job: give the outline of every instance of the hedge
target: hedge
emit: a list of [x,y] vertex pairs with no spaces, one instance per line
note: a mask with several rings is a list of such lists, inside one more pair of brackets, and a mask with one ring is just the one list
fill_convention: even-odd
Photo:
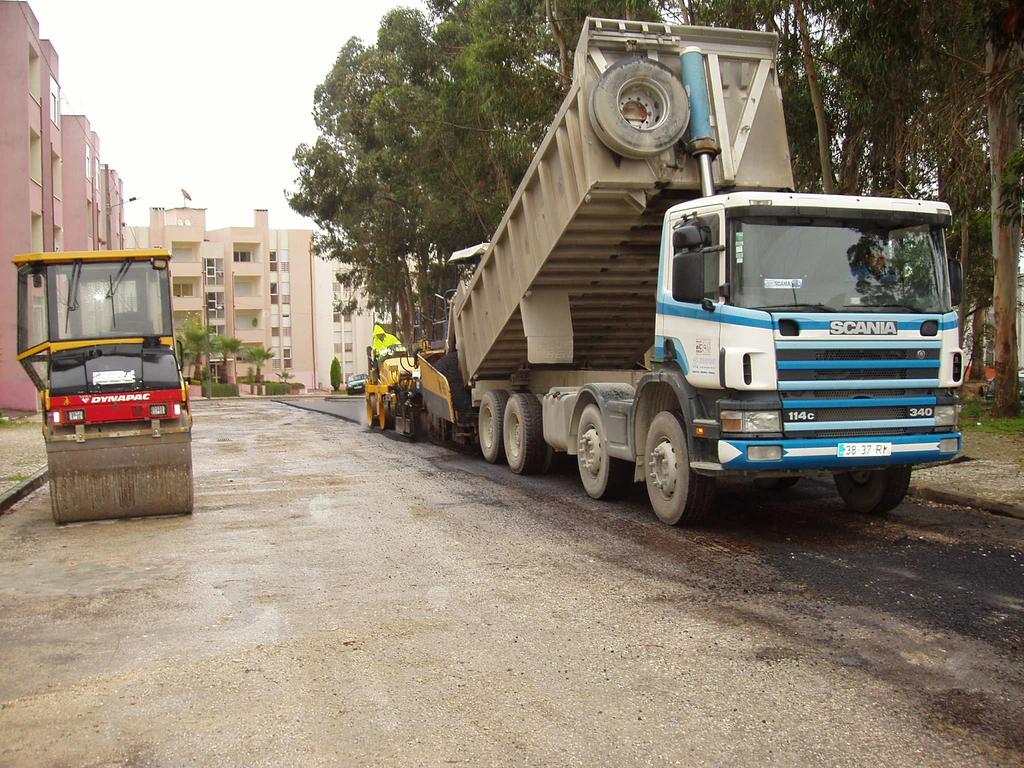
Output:
[[280,382],[266,382],[262,384],[263,394],[270,396],[278,396],[291,394],[291,387],[288,383]]
[[[212,388],[212,395],[214,398],[221,397],[239,397],[239,389],[237,384],[223,383],[213,383]],[[207,386],[205,382],[202,386],[202,396],[207,397]]]

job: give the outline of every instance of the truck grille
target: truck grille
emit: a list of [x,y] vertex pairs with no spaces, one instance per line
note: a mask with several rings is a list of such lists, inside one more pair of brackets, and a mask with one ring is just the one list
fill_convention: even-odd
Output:
[[941,350],[935,343],[910,341],[904,346],[899,344],[837,343],[817,340],[804,343],[782,342],[776,350],[784,432],[789,436],[803,438],[833,438],[928,433],[933,431]]

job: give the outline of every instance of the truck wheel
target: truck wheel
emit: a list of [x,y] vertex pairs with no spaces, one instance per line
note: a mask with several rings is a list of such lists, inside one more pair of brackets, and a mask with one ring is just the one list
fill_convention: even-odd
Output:
[[542,407],[538,399],[529,393],[516,393],[509,398],[505,408],[503,423],[503,437],[504,449],[509,468],[515,473],[527,475],[540,473],[547,462],[549,448],[544,440],[543,432]]
[[504,390],[492,390],[485,393],[481,402],[478,418],[478,435],[480,447],[485,460],[492,464],[503,463],[506,459],[503,438],[503,428],[505,409],[510,395]]
[[862,514],[883,514],[893,509],[901,503],[909,488],[911,472],[910,467],[899,466],[881,470],[867,471],[853,471],[834,475],[834,481],[839,494],[850,510]]
[[663,65],[648,58],[638,57],[621,61],[608,68],[600,77],[594,87],[589,102],[591,123],[602,142],[612,150],[625,157],[640,159],[653,157],[672,147],[683,137],[689,123],[689,102],[681,80]]
[[663,522],[670,525],[690,525],[702,521],[711,510],[715,492],[715,479],[693,472],[690,467],[684,422],[680,416],[672,412],[662,411],[653,420],[648,431],[645,447],[645,480],[650,501],[656,515]]
[[754,483],[755,487],[761,490],[778,491],[786,490],[796,485],[800,478],[798,477],[780,477],[776,478],[755,478]]
[[588,495],[596,499],[610,499],[621,495],[631,483],[633,478],[633,467],[626,462],[608,455],[607,437],[600,408],[592,402],[584,408],[578,425],[577,452],[577,463],[581,481]]

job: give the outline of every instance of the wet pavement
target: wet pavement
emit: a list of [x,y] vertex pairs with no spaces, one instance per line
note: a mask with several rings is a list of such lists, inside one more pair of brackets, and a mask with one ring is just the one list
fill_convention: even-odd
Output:
[[[584,496],[570,461],[545,477],[525,478],[439,446],[388,439],[345,419],[265,401],[198,405],[195,441],[197,510],[192,517],[53,526],[44,489],[0,519],[0,765],[674,765],[1021,765],[1024,756],[1024,522],[964,509],[906,503],[884,519],[845,513],[828,483],[803,481],[791,491],[770,494],[741,483],[722,489],[717,520],[699,530],[671,529],[655,521],[640,488],[623,502],[599,503]],[[324,401],[335,415],[360,414],[358,401]]]

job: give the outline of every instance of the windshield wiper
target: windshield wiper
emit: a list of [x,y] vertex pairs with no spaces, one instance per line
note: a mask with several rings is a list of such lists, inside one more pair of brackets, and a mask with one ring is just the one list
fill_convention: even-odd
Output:
[[69,334],[70,318],[70,313],[79,310],[78,293],[82,263],[79,261],[74,263],[68,289],[67,302],[67,307],[65,317],[65,336]]
[[826,312],[836,312],[836,309],[820,303],[815,304],[809,303],[789,303],[791,304],[768,305],[751,308],[754,309],[762,310],[783,309],[789,309],[798,310],[802,309]]
[[896,308],[908,310],[917,313],[924,312],[920,308],[905,304],[897,303],[886,303],[884,304],[856,305],[844,305],[845,308],[854,308],[867,309],[869,310],[873,308]]

